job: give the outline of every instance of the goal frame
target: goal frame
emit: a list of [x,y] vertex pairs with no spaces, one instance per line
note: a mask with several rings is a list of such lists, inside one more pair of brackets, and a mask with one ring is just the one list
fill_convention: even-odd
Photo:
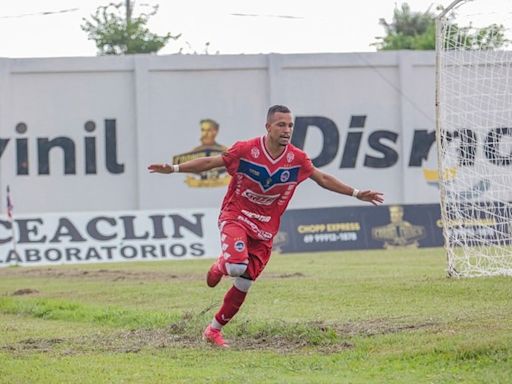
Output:
[[436,136],[438,171],[438,176],[440,192],[440,208],[443,225],[444,251],[445,249],[447,268],[447,275],[452,278],[456,272],[452,261],[451,252],[449,248],[449,237],[446,228],[447,216],[444,208],[446,200],[445,176],[442,167],[442,157],[441,120],[440,89],[441,69],[442,65],[441,54],[443,43],[440,38],[442,34],[443,21],[448,13],[464,0],[454,0],[436,17],[435,24],[436,28],[435,51],[435,106]]
[[445,124],[446,124],[443,107],[447,104],[443,105],[445,95],[442,91],[442,86],[441,81],[443,81],[442,71],[444,67],[444,59],[443,55],[445,48],[445,40],[443,34],[447,31],[442,29],[446,26],[447,19],[447,15],[459,6],[475,1],[476,0],[454,0],[436,17],[435,62],[435,121],[437,153],[439,189],[440,195],[440,208],[443,227],[444,248],[446,256],[447,274],[448,277],[463,277],[490,276],[499,274],[512,275],[512,271],[508,269],[503,273],[473,274],[469,271],[457,271],[458,254],[454,247],[458,246],[451,243],[451,238],[448,224],[450,220],[448,209],[449,192],[447,189],[449,174],[445,171],[443,143],[443,134],[446,130]]

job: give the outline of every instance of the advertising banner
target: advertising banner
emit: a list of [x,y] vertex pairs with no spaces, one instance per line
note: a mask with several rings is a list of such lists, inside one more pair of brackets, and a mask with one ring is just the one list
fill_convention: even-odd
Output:
[[[219,233],[217,225],[218,210],[214,209],[167,210],[137,211],[18,215],[12,219],[6,216],[0,216],[0,267],[13,266],[33,266],[131,261],[198,259],[217,257],[220,250]],[[290,209],[283,216],[280,229],[274,240],[274,251],[284,253],[377,249],[390,250],[404,248],[439,247],[444,245],[440,208],[438,204],[400,205]],[[510,205],[491,205],[482,203],[482,210],[465,214],[465,220],[457,219],[452,213],[448,213],[451,241],[463,242],[466,237],[479,238],[489,244],[504,244],[503,239],[512,229],[512,224],[499,218],[509,217]],[[488,217],[488,212],[493,212],[493,218]],[[459,211],[464,212],[463,207],[458,207]]]
[[274,247],[284,253],[301,252],[352,250],[359,249],[391,249],[409,247],[413,248],[422,247],[435,247],[443,245],[442,226],[439,205],[433,204],[425,205],[397,205],[383,206],[323,208],[316,209],[290,210],[284,215],[280,230]]
[[192,259],[217,257],[219,250],[219,238],[217,226],[218,209],[199,209],[194,210],[129,211],[119,212],[91,212],[83,213],[18,215],[12,220],[6,217],[0,217],[0,268],[12,265],[33,266],[147,260]]
[[458,203],[451,202],[446,205],[447,213],[446,215],[448,239],[450,246],[472,246],[479,247],[502,246],[511,244],[512,224],[509,219],[512,217],[512,202],[505,203],[493,201],[474,203],[467,201],[462,201]]

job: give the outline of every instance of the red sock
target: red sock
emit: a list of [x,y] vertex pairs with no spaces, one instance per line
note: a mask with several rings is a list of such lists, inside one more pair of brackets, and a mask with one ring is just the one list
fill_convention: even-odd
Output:
[[230,290],[225,294],[223,304],[219,311],[215,315],[215,319],[222,325],[227,324],[231,319],[237,313],[245,298],[247,293],[241,291],[234,286],[232,286]]

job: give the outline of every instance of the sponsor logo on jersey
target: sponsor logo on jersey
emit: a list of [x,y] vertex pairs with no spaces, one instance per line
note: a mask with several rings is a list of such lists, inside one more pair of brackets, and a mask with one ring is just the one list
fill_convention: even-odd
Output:
[[242,196],[243,196],[253,203],[261,205],[271,205],[278,197],[279,199],[280,194],[272,195],[265,195],[256,193],[249,189],[246,190],[242,192]]
[[243,222],[247,224],[251,229],[254,233],[256,233],[259,238],[263,240],[269,240],[273,237],[272,233],[262,230],[254,223],[250,221],[247,217],[240,215],[237,218],[238,220]]
[[250,169],[249,172],[257,177],[260,176],[260,172],[254,169]]
[[258,220],[265,223],[270,221],[271,217],[269,216],[262,215],[242,209],[241,212],[248,217],[254,219]]

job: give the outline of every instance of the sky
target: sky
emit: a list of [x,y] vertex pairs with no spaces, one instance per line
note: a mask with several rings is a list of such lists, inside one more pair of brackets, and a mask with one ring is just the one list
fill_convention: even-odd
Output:
[[[305,53],[333,52],[373,52],[377,49],[372,44],[377,36],[384,36],[384,28],[378,23],[381,17],[391,22],[394,8],[402,6],[403,0],[314,0],[190,0],[180,1],[158,0],[136,0],[134,11],[147,10],[147,4],[160,6],[158,13],[150,19],[149,27],[151,31],[160,34],[169,33],[182,36],[175,41],[171,40],[159,53],[212,54]],[[89,18],[98,6],[125,1],[119,0],[0,0],[0,57],[20,58],[43,57],[95,56],[97,52],[95,45],[80,28],[83,18]],[[412,11],[426,11],[430,6],[434,10],[438,4],[446,6],[453,0],[409,0]]]

